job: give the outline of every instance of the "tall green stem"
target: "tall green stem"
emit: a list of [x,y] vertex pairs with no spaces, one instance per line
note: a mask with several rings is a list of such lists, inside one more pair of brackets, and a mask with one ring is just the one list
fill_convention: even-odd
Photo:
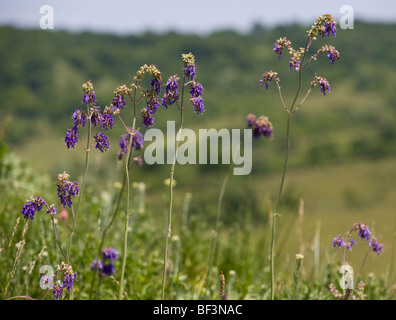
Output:
[[81,199],[82,198],[85,184],[88,170],[89,160],[90,149],[90,145],[91,125],[92,127],[91,121],[89,121],[88,134],[87,142],[86,157],[84,174],[79,194],[76,211],[74,215],[73,214],[73,219],[69,239],[67,253],[66,263],[67,265],[70,261],[70,257],[71,251],[72,240],[77,219],[80,207]]
[[129,164],[129,160],[132,150],[132,142],[135,128],[136,116],[134,116],[131,137],[129,142],[128,155],[125,161],[125,172],[127,191],[126,205],[125,216],[124,239],[123,252],[123,259],[121,273],[121,277],[119,291],[119,300],[122,300],[123,289],[124,283],[124,278],[126,262],[127,252],[128,225],[129,218],[130,214],[131,216],[129,207],[130,201],[130,185]]
[[168,253],[168,247],[169,239],[171,236],[172,215],[173,203],[173,181],[175,166],[177,158],[177,152],[179,145],[179,138],[183,125],[184,90],[185,82],[185,75],[183,78],[181,103],[179,107],[180,111],[180,124],[178,132],[176,136],[176,143],[174,155],[174,159],[171,167],[170,174],[170,192],[169,194],[170,198],[169,202],[168,225],[166,237],[163,262],[163,267],[162,286],[161,299],[164,300],[165,296],[166,269],[166,265]]
[[[290,147],[290,134],[291,120],[295,105],[298,98],[301,90],[302,78],[302,68],[299,69],[298,88],[296,94],[290,107],[290,109],[286,110],[288,114],[287,124],[286,131],[286,149],[283,170],[281,178],[275,210],[273,214],[272,221],[271,249],[270,256],[271,287],[271,299],[274,300],[275,294],[275,284],[274,265],[275,243],[276,220],[279,215],[278,211],[281,199],[287,167]],[[301,60],[301,65],[303,65],[307,50],[310,44],[309,38],[307,38],[304,55]],[[284,99],[281,96],[282,104]]]

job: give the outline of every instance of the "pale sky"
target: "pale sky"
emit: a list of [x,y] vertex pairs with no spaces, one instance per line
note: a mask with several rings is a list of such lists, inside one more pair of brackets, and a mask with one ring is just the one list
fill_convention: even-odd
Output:
[[175,0],[151,0],[147,1],[123,0],[104,1],[94,0],[0,0],[0,25],[11,25],[26,28],[40,28],[40,20],[44,14],[39,12],[42,5],[50,5],[54,12],[54,30],[91,31],[122,34],[139,33],[149,30],[159,32],[175,31],[185,33],[207,34],[214,31],[224,29],[231,29],[242,32],[246,32],[250,30],[253,24],[257,22],[265,26],[272,26],[292,23],[296,22],[308,25],[312,24],[315,18],[324,13],[331,13],[338,22],[342,16],[339,9],[344,5],[350,5],[353,9],[355,19],[388,23],[396,23],[396,1],[392,0],[378,1],[340,0],[325,1],[311,0],[307,1],[225,0],[201,0],[197,1]]

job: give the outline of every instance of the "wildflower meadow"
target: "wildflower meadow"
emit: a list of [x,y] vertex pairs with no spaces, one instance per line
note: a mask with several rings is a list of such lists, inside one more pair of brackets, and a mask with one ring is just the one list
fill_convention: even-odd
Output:
[[[395,298],[395,203],[392,196],[394,168],[394,108],[374,109],[373,105],[394,105],[394,101],[380,84],[394,78],[394,74],[377,74],[375,66],[360,60],[367,47],[351,50],[347,43],[359,44],[371,26],[356,24],[356,30],[342,30],[332,14],[321,14],[309,27],[291,26],[269,30],[257,28],[249,35],[241,36],[226,32],[204,38],[190,36],[164,35],[174,46],[167,47],[160,36],[147,34],[134,38],[112,38],[108,36],[59,33],[54,46],[66,46],[68,40],[95,48],[85,56],[70,45],[69,58],[56,62],[53,82],[48,76],[34,82],[35,69],[46,69],[45,58],[32,58],[26,70],[10,73],[5,62],[0,75],[10,85],[21,71],[26,84],[0,91],[2,109],[15,106],[13,113],[1,119],[0,144],[0,266],[0,299],[5,300],[388,300]],[[10,42],[20,30],[4,27],[2,40]],[[38,116],[32,115],[50,101],[51,106]],[[109,51],[94,51],[102,43]],[[364,71],[359,75],[351,71],[352,66]],[[388,129],[381,131],[372,127],[377,124]],[[25,143],[23,148],[16,147],[21,140]],[[372,45],[382,52],[388,49]],[[360,36],[350,41],[351,34]]]

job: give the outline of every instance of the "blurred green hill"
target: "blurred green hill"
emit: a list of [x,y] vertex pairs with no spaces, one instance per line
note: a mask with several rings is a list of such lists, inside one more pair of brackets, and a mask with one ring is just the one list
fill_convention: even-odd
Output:
[[[205,114],[197,116],[189,109],[185,114],[184,127],[194,129],[246,128],[246,114],[267,115],[274,126],[274,140],[260,139],[253,141],[253,170],[249,176],[234,176],[230,179],[224,196],[223,221],[243,225],[248,219],[267,222],[268,202],[276,196],[284,156],[286,115],[280,103],[276,86],[271,83],[268,90],[260,87],[259,81],[264,71],[278,71],[285,100],[289,105],[297,88],[297,71],[289,71],[287,51],[280,61],[272,49],[276,39],[287,35],[295,49],[304,45],[307,26],[292,25],[270,29],[255,25],[247,35],[225,30],[207,36],[148,33],[128,36],[41,30],[24,30],[7,27],[0,28],[0,158],[6,147],[40,172],[45,172],[53,182],[57,174],[66,170],[77,181],[84,168],[84,153],[80,147],[75,150],[67,150],[64,141],[65,131],[72,126],[71,114],[82,105],[82,83],[91,80],[97,93],[97,104],[103,107],[111,102],[114,89],[121,84],[130,85],[137,70],[144,64],[154,64],[161,70],[164,82],[175,73],[180,73],[182,68],[181,54],[191,52],[196,56],[197,78],[204,88]],[[354,30],[338,30],[337,37],[318,39],[311,48],[316,50],[325,44],[334,44],[342,58],[331,65],[327,56],[322,56],[304,72],[302,91],[307,91],[315,72],[330,81],[332,93],[325,96],[316,88],[293,118],[291,152],[283,204],[289,212],[297,214],[299,199],[304,198],[306,205],[307,240],[313,237],[318,220],[324,227],[321,234],[325,246],[331,247],[331,238],[358,220],[377,225],[377,233],[387,249],[394,241],[395,206],[396,112],[396,24],[374,24],[355,22]],[[219,189],[227,168],[223,165],[178,165],[176,169],[175,210],[182,210],[186,192],[193,195],[191,211],[199,218],[215,219]],[[111,149],[103,154],[94,149],[91,161],[87,192],[100,197],[99,189],[113,190],[113,183],[122,176],[122,163],[117,162],[118,140],[123,128],[116,120],[117,126],[109,133]],[[168,190],[161,182],[169,177],[169,166],[145,166],[133,172],[133,180],[146,183],[146,203],[155,216],[161,218],[166,206]],[[166,120],[179,118],[176,109],[161,107],[156,114],[155,127],[165,129]],[[18,199],[28,198],[27,194],[18,194]]]
[[[24,30],[7,27],[0,28],[0,108],[3,119],[11,119],[4,140],[8,147],[17,151],[21,157],[53,175],[68,168],[82,169],[83,156],[78,157],[78,151],[67,150],[63,142],[65,132],[71,125],[71,115],[75,109],[81,107],[82,93],[81,84],[91,79],[97,92],[97,104],[103,107],[111,102],[114,88],[122,84],[130,85],[136,72],[142,64],[154,64],[161,70],[165,82],[170,75],[181,72],[181,54],[191,52],[196,55],[197,79],[203,84],[206,111],[202,117],[186,111],[185,126],[196,130],[200,128],[246,128],[246,114],[251,112],[268,116],[274,125],[274,138],[272,142],[261,139],[254,141],[253,168],[252,174],[257,175],[279,171],[283,162],[285,116],[274,83],[267,91],[258,85],[262,74],[268,70],[278,71],[286,104],[290,103],[296,89],[297,72],[289,70],[287,52],[280,61],[272,50],[274,41],[285,34],[295,48],[303,46],[307,27],[292,25],[270,29],[255,25],[249,34],[241,34],[231,31],[219,31],[207,36],[187,35],[173,33],[161,34],[146,33],[139,35],[122,36],[88,33],[69,33],[64,31]],[[307,90],[314,74],[318,73],[330,82],[332,93],[324,96],[316,87],[293,120],[292,153],[290,163],[291,168],[337,164],[364,159],[375,159],[396,155],[396,89],[396,38],[392,36],[396,30],[396,25],[374,24],[355,22],[355,29],[338,30],[337,37],[318,39],[311,48],[315,50],[324,44],[334,44],[342,58],[331,65],[326,56],[322,56],[304,72],[303,90]],[[119,124],[110,137],[113,150],[104,156],[102,171],[109,173],[110,162],[116,159],[118,139],[123,130]],[[161,108],[156,119],[156,127],[165,128],[166,119],[179,119],[176,110]],[[197,165],[190,168],[181,168],[192,175],[219,172],[219,166]],[[147,167],[143,171],[165,172],[169,169]]]

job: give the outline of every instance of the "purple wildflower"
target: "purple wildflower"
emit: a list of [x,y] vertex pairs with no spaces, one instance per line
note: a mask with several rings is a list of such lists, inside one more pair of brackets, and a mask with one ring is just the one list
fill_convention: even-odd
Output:
[[157,110],[157,109],[159,106],[159,102],[158,98],[154,98],[150,100],[147,104],[147,109],[151,112],[149,113],[154,114]]
[[328,81],[324,79],[325,80],[320,81],[319,83],[320,87],[320,91],[325,95],[327,90],[330,94],[330,85]]
[[46,203],[42,197],[38,197],[28,200],[23,206],[21,212],[23,214],[25,219],[28,219],[33,220],[35,213],[41,211],[41,210]]
[[326,95],[326,91],[331,92],[330,89],[330,85],[328,81],[324,78],[319,76],[318,77],[316,73],[313,81],[311,81],[311,87],[316,87],[314,86],[319,85],[320,87],[320,91],[325,95]]
[[86,114],[80,110],[78,109],[77,108],[73,114],[73,120],[75,127],[80,126],[84,127],[86,123]]
[[268,117],[262,116],[258,118],[253,114],[252,113],[247,116],[248,126],[252,131],[253,137],[258,138],[262,135],[267,137],[272,138],[272,132],[273,128],[272,124],[268,119]]
[[322,36],[323,38],[325,34],[328,38],[330,36],[330,32],[332,33],[334,37],[336,37],[336,33],[337,31],[335,22],[325,22],[324,29],[324,34],[322,34]]
[[282,51],[282,49],[278,44],[274,43],[274,46],[273,51],[275,51],[278,55],[279,53],[279,59],[281,59]]
[[109,263],[109,264],[104,265],[101,274],[102,277],[105,277],[113,275],[115,272],[115,268],[113,264]]
[[24,204],[21,212],[24,216],[26,220],[27,219],[33,220],[36,209],[36,207],[33,201],[29,201],[25,204]]
[[362,241],[363,239],[364,238],[367,242],[369,239],[369,235],[370,237],[371,231],[370,232],[369,227],[361,223],[359,223],[358,227],[359,229],[358,234],[361,238]]
[[46,212],[47,214],[50,213],[52,215],[56,215],[57,211],[57,208],[52,204],[47,210]]
[[274,79],[276,80],[274,81],[279,81],[279,79],[277,77],[277,72],[273,72],[271,69],[271,71],[267,71],[262,75],[262,79],[260,80],[260,84],[262,88],[264,85],[264,83],[267,90],[270,82]]
[[101,261],[99,261],[99,263],[97,258],[91,263],[90,267],[91,271],[95,270],[96,269],[100,270],[99,271],[103,270],[103,262]]
[[383,245],[379,243],[377,239],[373,237],[372,237],[369,243],[369,245],[373,250],[373,251],[377,253],[378,256],[382,251],[383,249]]
[[73,129],[68,129],[66,133],[65,140],[64,140],[66,144],[68,149],[73,148],[75,148],[75,146],[78,141],[78,131],[77,126],[74,126]]
[[55,298],[55,299],[59,299],[61,296],[63,292],[63,290],[62,286],[59,285],[61,284],[56,283],[54,286],[53,290],[53,294]]
[[117,95],[119,96],[114,96],[112,102],[112,106],[118,109],[124,109],[122,108],[126,105],[125,100],[123,95]]
[[112,112],[113,108],[111,107],[106,106],[102,116],[102,121],[101,125],[102,129],[106,130],[110,128],[111,130],[114,124],[114,120]]
[[145,126],[148,127],[154,124],[154,118],[149,108],[145,108],[141,109],[142,120]]
[[357,243],[352,239],[351,240],[347,242],[346,246],[351,252],[352,250],[352,245],[355,245],[356,247]]
[[122,151],[125,153],[127,152],[129,144],[129,139],[131,135],[129,134],[125,134],[121,135],[121,137],[119,141],[119,145]]
[[109,144],[108,137],[106,136],[102,133],[97,133],[94,137],[96,144],[95,148],[99,149],[102,152],[107,151],[109,148]]
[[92,126],[100,126],[102,127],[103,118],[100,112],[100,111],[99,107],[92,107],[91,110],[91,122]]
[[338,246],[338,248],[344,247],[345,245],[345,241],[341,235],[339,235],[333,239],[333,245],[334,247]]
[[180,79],[175,75],[170,77],[166,85],[166,91],[162,99],[161,98],[161,102],[166,108],[174,103],[179,99],[178,92],[178,88],[177,81]]
[[196,70],[195,63],[195,57],[191,52],[187,54],[182,54],[182,60],[184,64],[184,76],[188,79],[192,81],[195,75]]
[[103,248],[102,251],[103,259],[113,261],[119,258],[118,257],[119,254],[117,250],[113,248]]
[[161,86],[162,84],[161,79],[155,79],[151,80],[151,87],[156,95],[158,96],[160,94],[161,90]]
[[196,68],[195,65],[186,65],[184,68],[184,75],[188,78],[186,79],[192,80],[193,80],[193,79],[195,75]]
[[90,80],[89,82],[84,83],[82,87],[83,87],[83,91],[84,95],[83,99],[83,103],[87,105],[87,106],[95,104],[96,97],[96,93],[93,89],[93,85]]
[[132,139],[132,146],[135,150],[139,150],[143,148],[144,139],[143,135],[140,131],[136,131]]
[[[132,134],[123,134],[120,139],[119,141],[119,145],[121,149],[119,153],[118,154],[118,159],[121,160],[126,152],[128,151],[129,143],[131,135]],[[140,131],[136,131],[134,135],[132,141],[132,146],[135,150],[139,150],[143,148],[144,138],[143,139],[143,135]]]
[[34,200],[36,207],[37,211],[41,211],[42,208],[45,204],[46,206],[46,203],[42,197],[36,197]]
[[198,114],[203,113],[205,108],[203,103],[202,94],[203,88],[201,84],[197,82],[194,82],[191,88],[190,95],[191,93],[191,97],[190,100],[194,107],[194,111]]
[[277,39],[274,45],[273,51],[278,54],[279,54],[279,59],[281,59],[282,52],[285,47],[289,47],[291,43],[290,41],[285,38],[287,37],[285,37]]
[[71,198],[76,196],[79,192],[78,182],[74,181],[70,181],[68,180],[69,176],[68,174],[64,172],[63,174],[58,174],[56,183],[57,187],[57,195],[61,202],[61,204],[64,208],[67,204],[70,208],[72,206],[72,202]]
[[77,281],[77,272],[73,273],[69,272],[66,272],[64,275],[64,279],[62,285],[63,288],[67,288],[68,292],[73,287],[74,283],[74,281]]

